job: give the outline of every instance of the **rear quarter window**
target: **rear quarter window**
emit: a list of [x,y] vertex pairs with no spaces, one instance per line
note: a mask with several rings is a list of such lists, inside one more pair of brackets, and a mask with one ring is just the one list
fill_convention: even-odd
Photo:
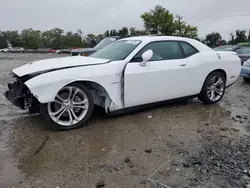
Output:
[[186,42],[179,42],[179,44],[183,51],[185,57],[189,57],[199,52],[199,51],[190,44]]

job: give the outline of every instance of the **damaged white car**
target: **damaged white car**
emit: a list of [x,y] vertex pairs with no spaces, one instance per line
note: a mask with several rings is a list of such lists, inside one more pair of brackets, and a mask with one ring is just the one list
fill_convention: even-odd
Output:
[[239,57],[233,52],[216,52],[200,42],[192,39],[179,37],[161,36],[143,36],[126,38],[116,41],[100,50],[88,57],[80,56],[58,58],[36,61],[12,70],[17,80],[13,83],[8,85],[9,90],[5,92],[6,98],[14,104],[22,109],[28,109],[32,112],[39,112],[56,128],[62,130],[67,130],[77,128],[85,124],[90,117],[93,111],[94,105],[98,105],[104,108],[108,114],[113,114],[164,101],[183,98],[189,98],[198,97],[204,104],[213,104],[219,102],[222,98],[226,88],[234,83],[240,74],[241,64]]

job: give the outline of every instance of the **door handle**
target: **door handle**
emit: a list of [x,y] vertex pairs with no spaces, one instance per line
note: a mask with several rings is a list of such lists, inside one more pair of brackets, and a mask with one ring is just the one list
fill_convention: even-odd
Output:
[[186,66],[186,63],[182,64],[179,65],[181,66]]

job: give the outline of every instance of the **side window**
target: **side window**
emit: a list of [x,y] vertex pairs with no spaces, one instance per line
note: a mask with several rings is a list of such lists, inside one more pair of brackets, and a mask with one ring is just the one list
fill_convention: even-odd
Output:
[[160,41],[158,42],[154,42],[147,45],[130,61],[134,62],[138,62],[142,61],[142,55],[145,51],[150,50],[154,51],[153,52],[153,56],[151,60],[150,61],[170,60],[173,59],[179,59],[183,58],[183,56],[180,48],[177,42],[166,41]]
[[192,56],[193,55],[199,52],[197,51],[199,50],[197,50],[191,45],[185,42],[179,42],[180,45],[184,52],[186,57]]

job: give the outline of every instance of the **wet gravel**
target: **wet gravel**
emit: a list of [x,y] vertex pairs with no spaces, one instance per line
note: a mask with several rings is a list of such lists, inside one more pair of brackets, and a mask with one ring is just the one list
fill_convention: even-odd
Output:
[[[192,156],[187,157],[182,165],[185,167],[194,169],[195,177],[198,178],[202,185],[213,178],[217,177],[218,181],[215,185],[222,187],[232,188],[245,187],[250,183],[249,179],[250,171],[250,160],[249,162],[250,153],[249,149],[250,145],[250,136],[242,137],[235,139],[234,137],[221,135],[214,131],[203,132],[201,141],[202,147],[199,152]],[[225,129],[222,130],[225,131]]]
[[0,187],[7,188],[72,188],[93,187],[126,188],[141,188],[162,188],[166,187],[177,188],[199,187],[204,188],[241,188],[250,187],[250,153],[249,149],[250,143],[250,111],[250,84],[245,83],[241,78],[230,88],[226,92],[225,96],[220,104],[208,106],[202,104],[197,100],[192,100],[187,103],[180,103],[161,106],[125,115],[109,117],[100,109],[96,109],[93,117],[87,126],[76,130],[63,132],[56,132],[48,128],[45,121],[39,116],[31,116],[25,111],[20,110],[12,105],[4,98],[3,93],[7,87],[7,83],[12,80],[9,74],[10,70],[21,65],[35,60],[58,57],[54,54],[41,55],[37,54],[0,54],[0,145]]

